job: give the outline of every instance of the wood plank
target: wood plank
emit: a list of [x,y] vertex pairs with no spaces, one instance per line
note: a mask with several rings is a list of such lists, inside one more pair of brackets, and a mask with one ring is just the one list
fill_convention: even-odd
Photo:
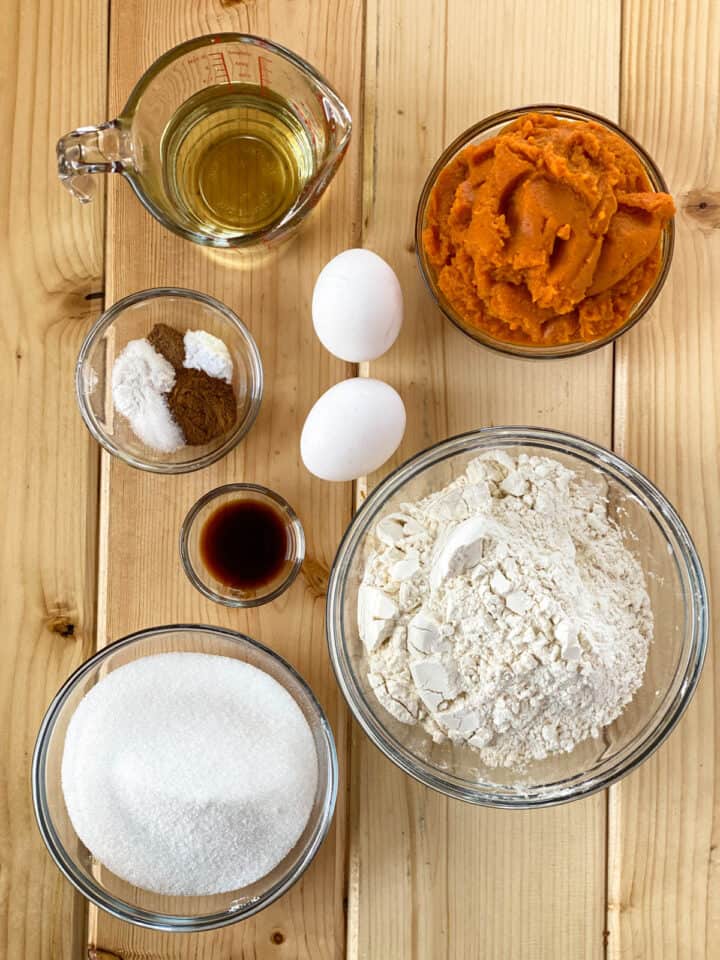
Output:
[[[434,310],[418,276],[412,245],[415,208],[424,177],[445,144],[473,122],[500,109],[532,102],[565,101],[613,116],[617,113],[620,24],[620,2],[508,2],[492,5],[370,0],[367,13],[365,155],[375,163],[364,177],[366,193],[363,244],[386,256],[400,274],[406,300],[406,323],[399,342],[387,356],[370,365],[370,373],[398,387],[408,407],[408,431],[397,459],[403,459],[445,436],[488,424],[528,423],[572,430],[609,445],[611,438],[612,349],[577,360],[549,363],[511,361],[472,345]],[[392,955],[393,960],[441,960],[445,958],[597,958],[603,955],[605,884],[605,797],[601,795],[571,806],[527,814],[482,810],[440,797],[399,773],[353,728],[352,804],[349,956],[363,960]]]
[[49,701],[68,674],[93,651],[95,619],[94,586],[97,540],[97,451],[78,414],[73,389],[73,367],[84,333],[99,311],[100,299],[85,299],[101,290],[103,200],[83,211],[57,181],[54,158],[56,138],[83,122],[99,119],[105,110],[107,38],[106,4],[65,0],[11,0],[3,6],[4,45],[0,89],[0,118],[5,156],[0,176],[0,300],[3,348],[0,355],[2,399],[0,485],[4,496],[3,545],[0,561],[0,580],[3,586],[3,648],[0,679],[0,953],[4,958],[75,960],[81,953],[84,937],[85,904],[52,863],[36,828],[29,795],[29,764],[39,724]]
[[[616,389],[616,440],[618,451],[646,472],[675,504],[695,539],[713,593],[711,641],[720,626],[720,509],[718,498],[720,471],[720,291],[717,267],[720,257],[720,166],[717,147],[720,44],[720,8],[711,0],[656,4],[648,0],[625,0],[623,21],[622,124],[644,145],[661,168],[678,205],[676,251],[667,284],[653,313],[618,344]],[[720,662],[712,646],[695,700],[671,738],[641,769],[612,790],[609,815],[609,958],[651,957],[655,960],[711,960],[720,952],[720,738],[717,720]]]
[[[287,656],[309,682],[329,714],[337,742],[345,785],[346,713],[330,670],[324,639],[324,595],[328,569],[351,510],[351,487],[314,482],[299,464],[299,432],[306,413],[320,392],[348,374],[348,367],[325,353],[313,334],[309,306],[314,280],[324,262],[343,248],[356,244],[359,236],[359,141],[358,137],[335,182],[299,237],[261,265],[251,268],[236,256],[218,255],[170,235],[151,220],[123,182],[109,185],[108,302],[142,287],[168,283],[205,290],[227,303],[246,321],[260,347],[267,379],[261,415],[247,439],[232,455],[210,469],[189,476],[158,478],[111,463],[108,480],[109,522],[104,541],[107,564],[107,638],[116,638],[139,627],[182,620],[220,624],[247,632]],[[112,6],[110,98],[113,113],[121,107],[134,81],[159,54],[185,38],[218,30],[239,30],[273,38],[302,54],[329,78],[357,116],[360,99],[362,4],[357,0],[288,3],[266,0],[246,4],[131,1]],[[303,576],[277,602],[250,612],[232,611],[205,601],[184,578],[177,552],[177,535],[184,513],[201,493],[221,483],[241,479],[267,484],[286,496],[304,522],[309,548]],[[286,897],[251,920],[216,934],[163,936],[133,928],[98,913],[93,920],[92,943],[127,960],[154,957],[233,958],[262,956],[336,958],[344,953],[345,803],[342,789],[331,834],[305,877]]]

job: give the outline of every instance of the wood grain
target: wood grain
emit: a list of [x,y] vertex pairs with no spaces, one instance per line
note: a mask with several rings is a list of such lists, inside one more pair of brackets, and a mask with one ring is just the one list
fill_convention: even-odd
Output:
[[[480,425],[525,422],[570,430],[610,444],[651,476],[677,505],[695,537],[716,599],[720,540],[720,315],[720,160],[717,145],[720,93],[720,11],[712,0],[506,0],[493,4],[407,0],[129,0],[111,5],[105,0],[8,0],[3,9],[7,41],[0,70],[0,119],[7,159],[0,174],[0,300],[3,336],[0,488],[7,498],[1,565],[5,614],[0,699],[0,957],[10,960],[191,960],[476,960],[714,960],[720,951],[720,741],[717,705],[720,666],[711,649],[697,697],[669,742],[635,774],[605,796],[550,811],[519,814],[474,809],[425,790],[393,768],[353,726],[351,780],[346,773],[348,719],[329,669],[323,636],[324,593],[329,565],[353,506],[351,488],[314,482],[298,465],[297,442],[304,416],[317,394],[352,371],[323,351],[312,334],[309,306],[314,278],[324,262],[343,248],[361,243],[383,254],[400,274],[406,298],[406,322],[399,344],[368,371],[399,387],[408,407],[408,432],[396,462],[445,436]],[[28,787],[30,754],[42,713],[63,678],[99,644],[141,627],[185,619],[231,626],[271,644],[300,668],[328,710],[344,765],[334,831],[305,878],[290,894],[253,920],[208,936],[153,935],[86,908],[46,855],[32,818]],[[206,472],[181,478],[149,477],[102,458],[76,413],[71,374],[81,339],[98,311],[103,283],[103,201],[80,208],[55,181],[54,141],[71,127],[117,113],[138,76],[159,54],[182,39],[215,30],[245,30],[283,42],[323,70],[347,101],[356,121],[352,149],[329,193],[298,239],[258,267],[197,248],[166,233],[145,213],[120,178],[108,183],[107,303],[144,286],[173,283],[206,291],[229,303],[247,321],[263,353],[268,390],[257,425],[235,454]],[[446,143],[473,121],[506,106],[562,99],[616,117],[655,156],[679,203],[677,247],[671,275],[657,307],[616,348],[613,421],[613,350],[554,364],[513,362],[469,344],[432,306],[416,271],[413,246],[414,207],[426,173]],[[177,556],[177,530],[188,507],[207,488],[241,478],[278,488],[298,510],[307,530],[309,558],[302,579],[275,605],[245,614],[207,604],[185,581]]]
[[[720,572],[720,286],[717,267],[720,260],[719,206],[720,162],[717,146],[720,85],[720,8],[710,0],[658,4],[645,0],[625,0],[623,21],[622,124],[645,146],[661,168],[678,205],[676,249],[670,275],[655,310],[618,345],[616,385],[616,442],[619,451],[652,478],[673,502],[688,525],[700,553],[714,598],[712,639],[720,625],[718,579]],[[720,793],[717,788],[720,763],[717,698],[720,687],[720,661],[711,647],[695,700],[672,737],[651,760],[611,791],[609,826],[609,958],[651,957],[655,960],[707,960],[720,954]]]
[[3,596],[2,664],[0,681],[0,957],[30,960],[78,958],[84,941],[85,904],[57,870],[45,850],[36,827],[29,794],[30,761],[40,719],[57,688],[93,649],[98,453],[78,414],[73,391],[73,366],[84,334],[98,312],[99,301],[85,299],[102,288],[102,202],[85,211],[60,187],[55,170],[55,140],[78,123],[99,117],[105,110],[106,68],[106,26],[104,5],[66,0],[10,1],[3,6],[4,41],[0,89],[0,119],[5,157],[0,172],[0,322],[2,326],[0,381],[3,415],[0,421],[0,488],[3,492],[3,532],[0,568]]
[[[352,513],[350,485],[327,485],[312,479],[299,463],[299,432],[308,409],[322,391],[348,374],[348,368],[323,350],[313,334],[309,305],[315,277],[326,260],[359,240],[360,154],[358,137],[324,200],[296,239],[258,266],[236,256],[220,256],[168,234],[145,213],[125,183],[111,183],[108,217],[108,303],[136,289],[167,283],[204,290],[228,304],[246,321],[259,345],[267,377],[261,415],[244,443],[224,461],[195,475],[165,478],[145,475],[113,462],[107,469],[108,524],[102,544],[107,564],[106,638],[111,640],[142,626],[186,620],[231,626],[263,641],[289,659],[309,682],[329,714],[341,760],[342,788],[331,833],[304,879],[282,900],[253,919],[217,934],[158,936],[96,914],[91,942],[124,958],[173,957],[214,958],[312,957],[323,960],[340,957],[344,951],[346,713],[330,669],[324,639],[324,581],[339,538]],[[239,30],[273,38],[306,57],[331,80],[357,117],[360,100],[362,5],[359,1],[286,3],[274,0],[244,4],[131,1],[112,6],[110,95],[112,112],[118,111],[139,74],[161,53],[185,38],[219,30]],[[184,515],[198,495],[228,480],[254,480],[278,490],[295,507],[305,527],[308,543],[308,571],[277,602],[249,612],[233,611],[207,602],[187,581],[180,567],[176,538]]]
[[[515,362],[474,346],[444,321],[425,293],[414,262],[413,231],[415,208],[424,177],[446,143],[475,121],[502,108],[543,101],[567,102],[613,116],[617,114],[620,2],[466,4],[370,0],[367,13],[365,190],[363,243],[386,257],[399,273],[406,298],[406,322],[399,342],[387,356],[369,366],[372,375],[388,380],[401,391],[408,409],[408,429],[398,460],[444,437],[481,425],[519,423],[547,425],[577,432],[609,445],[611,438],[612,350],[606,350],[583,359],[553,363]],[[391,766],[354,728],[349,955],[354,960],[441,960],[445,958],[589,958],[602,956],[605,919],[605,796],[568,807],[528,814],[480,810],[443,798],[417,785]]]

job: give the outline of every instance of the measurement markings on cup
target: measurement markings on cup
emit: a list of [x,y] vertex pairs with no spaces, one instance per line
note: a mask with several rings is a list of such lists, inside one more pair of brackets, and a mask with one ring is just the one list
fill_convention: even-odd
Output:
[[272,79],[271,74],[271,69],[272,61],[268,58],[258,54],[257,60],[259,81],[260,88],[268,83]]
[[250,59],[251,55],[247,52],[243,51],[229,51],[228,55],[229,57],[234,76],[238,79],[250,79]]
[[221,50],[207,55],[209,60],[211,61],[214,72],[215,78],[230,84],[231,78],[228,69],[224,54]]

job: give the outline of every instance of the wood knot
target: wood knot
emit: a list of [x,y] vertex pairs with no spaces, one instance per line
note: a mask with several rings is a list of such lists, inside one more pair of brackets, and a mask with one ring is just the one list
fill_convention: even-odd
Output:
[[62,615],[51,618],[48,622],[48,626],[51,631],[65,638],[71,638],[75,636],[76,625],[69,617]]
[[100,948],[92,946],[88,946],[88,960],[123,960],[122,955]]
[[326,596],[327,592],[329,576],[329,570],[325,565],[310,557],[306,557],[301,568],[301,574],[310,590],[315,598],[322,598]]
[[720,228],[720,191],[692,190],[683,196],[682,208],[687,214],[699,223],[701,227],[708,230]]
[[89,285],[84,289],[73,289],[63,292],[59,307],[62,311],[65,322],[75,323],[84,328],[88,322],[97,318],[102,307],[102,300],[93,296],[93,291]]
[[621,915],[630,912],[634,909],[633,903],[629,900],[619,899],[621,900],[609,900],[607,906],[608,912]]
[[285,939],[283,933],[279,931],[274,931],[271,936],[271,942],[276,945],[280,945],[284,943]]

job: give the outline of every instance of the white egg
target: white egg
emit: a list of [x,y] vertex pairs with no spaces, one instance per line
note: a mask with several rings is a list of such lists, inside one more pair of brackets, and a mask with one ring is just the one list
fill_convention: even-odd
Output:
[[341,253],[327,263],[319,275],[314,288],[312,307],[313,324],[318,337],[328,351],[343,360],[354,363],[376,359],[390,348],[399,334],[403,317],[403,301],[401,288],[396,274],[384,260],[372,251],[363,249],[350,249]]
[[332,387],[317,400],[306,418],[301,437],[301,455],[305,465],[309,471],[324,480],[345,481],[367,475],[381,466],[397,449],[405,432],[406,416],[403,401],[394,389],[382,381],[364,378],[353,378],[341,382]]

